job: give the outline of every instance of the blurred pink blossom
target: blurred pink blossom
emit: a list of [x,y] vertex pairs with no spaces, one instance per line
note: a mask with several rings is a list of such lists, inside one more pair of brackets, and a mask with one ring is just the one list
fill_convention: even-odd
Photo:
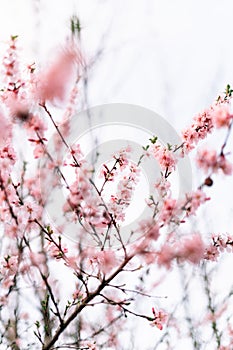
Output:
[[198,166],[206,172],[211,171],[215,173],[219,171],[220,169],[226,175],[231,175],[233,170],[233,166],[226,158],[224,154],[222,154],[218,155],[216,150],[208,149],[204,148],[206,149],[199,150],[197,156],[197,162]]
[[233,117],[233,116],[230,112],[228,103],[223,105],[217,105],[213,110],[211,114],[214,126],[217,128],[226,127],[228,127]]
[[56,58],[52,64],[39,74],[41,75],[38,78],[39,82],[38,95],[39,99],[43,102],[47,100],[51,102],[55,102],[57,100],[63,102],[67,96],[67,91],[73,79],[77,78],[75,76],[77,64],[81,63],[81,55],[79,51],[74,47],[69,45],[62,50],[62,51],[58,53]]

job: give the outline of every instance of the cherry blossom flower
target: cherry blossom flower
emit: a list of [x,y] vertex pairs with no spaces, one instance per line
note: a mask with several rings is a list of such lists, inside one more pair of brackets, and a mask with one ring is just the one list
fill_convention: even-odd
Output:
[[168,198],[166,199],[165,199],[162,205],[159,215],[159,220],[160,220],[165,223],[168,223],[173,220],[177,219],[177,215],[179,214],[180,210],[178,207],[177,201],[176,199]]
[[121,171],[122,170],[128,165],[129,159],[129,154],[130,154],[132,150],[130,146],[126,146],[128,147],[123,148],[118,152],[116,152],[113,156],[113,158],[117,160],[119,163]]
[[217,247],[211,244],[212,245],[207,246],[204,253],[204,259],[212,261],[217,261],[218,257],[219,257],[220,253]]
[[155,309],[153,306],[152,310],[153,316],[154,314],[154,319],[151,323],[151,326],[155,326],[160,330],[162,330],[164,325],[167,321],[168,319],[168,315],[165,311],[161,310],[155,311]]
[[116,265],[117,260],[116,259],[115,253],[111,250],[102,250],[104,251],[96,252],[96,259],[99,267],[101,271],[105,274],[110,272]]
[[204,170],[207,173],[210,169],[215,170],[217,166],[217,162],[218,156],[216,150],[202,149],[200,150],[198,150],[197,161],[198,166]]
[[194,191],[189,194],[186,194],[186,197],[181,205],[182,209],[186,211],[186,216],[195,215],[197,210],[200,206],[202,204],[211,199],[200,189],[199,189],[195,191]]
[[40,252],[30,252],[30,257],[32,265],[36,266],[40,266],[44,264],[46,261],[46,257],[44,253]]
[[120,164],[120,169],[119,180],[116,193],[112,194],[109,201],[108,206],[109,211],[117,222],[125,220],[125,211],[131,203],[136,186],[140,173],[140,169],[133,163],[127,160],[128,171],[125,170],[126,161],[125,157],[122,164]]
[[168,269],[172,268],[171,267],[171,264],[173,260],[176,256],[176,252],[173,246],[169,244],[164,244],[160,250],[161,251],[157,252],[157,262],[158,266],[163,266]]
[[61,242],[60,242],[56,244],[54,242],[50,241],[47,246],[47,249],[51,257],[53,257],[58,260],[62,258],[63,258],[64,254],[66,254],[68,252],[68,248],[67,247],[63,245],[61,247]]
[[231,175],[233,171],[233,164],[228,161],[224,155],[220,155],[219,157],[218,164],[219,169],[221,169],[224,174],[227,175]]
[[213,123],[216,128],[227,127],[229,126],[233,116],[230,112],[229,104],[225,104],[223,105],[219,105],[215,106],[211,114],[212,119],[213,121]]
[[7,141],[9,141],[9,139],[11,135],[11,131],[12,127],[7,120],[2,110],[0,108],[0,147],[5,146]]
[[39,79],[38,98],[43,102],[47,100],[54,103],[57,99],[63,102],[67,95],[67,90],[75,74],[75,68],[78,63],[80,63],[81,58],[80,54],[74,47],[70,45],[65,48],[57,54],[56,60],[45,70],[40,73]]
[[4,76],[5,82],[9,83],[8,84],[8,87],[16,82],[21,80],[20,70],[19,63],[19,59],[17,53],[17,36],[11,36],[11,37],[8,48],[4,56],[3,61],[3,70],[2,75]]
[[73,299],[76,300],[80,300],[84,299],[85,295],[86,296],[84,292],[81,291],[80,286],[77,282],[76,284],[76,288],[72,295]]
[[206,260],[217,261],[217,259],[220,255],[220,253],[225,251],[230,252],[232,252],[233,250],[233,237],[227,234],[223,235],[224,234],[213,234],[212,237],[212,243],[208,246],[206,247],[204,257]]
[[144,234],[143,235],[143,236],[147,236],[147,238],[155,240],[157,240],[160,234],[159,231],[159,225],[152,219],[145,219],[139,223],[139,227],[138,231]]
[[189,261],[194,264],[198,264],[199,263],[201,259],[203,259],[205,251],[205,245],[200,235],[199,234],[195,234],[190,237],[186,238],[181,242],[181,246],[178,251],[178,255],[179,259]]
[[175,154],[172,151],[165,147],[160,146],[162,145],[158,145],[154,144],[156,145],[152,145],[150,149],[155,158],[159,163],[160,166],[162,170],[168,172],[168,173],[173,171],[175,168],[177,161]]
[[212,132],[213,128],[213,123],[211,115],[212,111],[212,107],[209,108],[202,113],[198,114],[193,118],[193,122],[191,126],[192,127],[187,128],[182,131],[182,136],[183,144],[182,151],[181,155],[183,155],[190,152],[200,140],[205,139],[208,134]]
[[6,274],[8,276],[14,275],[17,272],[18,268],[18,256],[14,255],[16,256],[8,256],[4,258],[4,262],[2,264],[3,270],[4,268],[3,273]]
[[162,199],[167,196],[169,197],[171,194],[171,192],[170,187],[171,189],[171,184],[168,180],[163,177],[162,177],[156,181],[155,185],[154,185],[157,191],[160,198]]
[[37,133],[42,137],[44,136],[44,132],[47,130],[47,126],[42,118],[37,114],[30,114],[30,118],[28,120],[26,124],[25,122],[25,127],[28,131],[30,136],[35,137],[35,132]]
[[173,244],[165,243],[157,253],[157,262],[159,266],[163,266],[170,270],[172,261],[176,259],[179,261],[188,261],[194,264],[199,264],[200,260],[204,258],[205,252],[205,245],[200,235],[198,234],[194,234],[190,237],[187,237]]
[[212,150],[208,149],[204,148],[206,149],[199,150],[197,156],[197,163],[199,167],[203,169],[206,174],[209,170],[215,173],[219,171],[220,170],[226,175],[231,175],[233,170],[233,166],[226,158],[223,154],[218,155],[216,150]]

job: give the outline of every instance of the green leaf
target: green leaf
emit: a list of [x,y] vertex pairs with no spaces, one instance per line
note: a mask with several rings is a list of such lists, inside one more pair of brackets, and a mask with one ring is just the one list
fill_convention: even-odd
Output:
[[155,144],[158,138],[157,136],[153,136],[153,137],[149,139],[153,145],[154,144]]
[[11,38],[12,40],[16,40],[18,37],[18,35],[12,35]]
[[35,324],[37,328],[40,328],[40,322],[38,321],[36,321]]
[[81,31],[81,28],[80,21],[78,17],[74,15],[74,17],[73,15],[70,21],[71,25],[71,31],[73,35],[75,35],[76,31],[79,35]]

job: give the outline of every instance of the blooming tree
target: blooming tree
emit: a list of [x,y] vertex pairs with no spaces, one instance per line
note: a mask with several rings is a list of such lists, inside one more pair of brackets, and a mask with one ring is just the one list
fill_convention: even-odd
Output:
[[[233,237],[225,233],[215,233],[210,237],[198,232],[191,226],[188,231],[182,230],[211,198],[211,191],[218,176],[231,176],[233,169],[228,146],[233,120],[230,106],[233,89],[228,85],[224,93],[208,108],[194,117],[189,127],[182,131],[180,144],[162,144],[155,134],[142,148],[137,163],[131,161],[131,148],[127,147],[117,150],[112,156],[111,162],[103,163],[96,180],[95,162],[89,163],[84,156],[81,143],[69,144],[67,140],[71,127],[70,121],[81,93],[82,80],[88,65],[73,34],[48,66],[39,69],[34,62],[24,66],[19,56],[17,36],[11,37],[2,62],[1,84],[0,137],[1,254],[0,269],[0,349],[130,349],[126,331],[137,320],[143,320],[143,327],[155,326],[153,330],[157,335],[149,349],[173,349],[180,338],[189,338],[193,349],[233,349],[233,325],[230,321],[232,311],[229,302],[232,295],[231,290],[218,305],[213,298],[210,279],[211,271],[225,254],[232,251]],[[179,313],[179,304],[170,309],[166,308],[165,298],[157,299],[157,286],[163,282],[154,277],[157,270],[169,275],[178,265],[184,277],[188,269],[199,271],[207,300],[203,318],[198,320],[188,314],[188,284],[185,288],[183,303],[186,315]],[[127,210],[140,180],[141,165],[149,158],[155,159],[160,168],[159,174],[154,176],[154,193],[140,200],[145,201],[149,216],[137,222],[137,227],[125,237],[122,230]],[[194,163],[202,172],[202,179],[198,186],[177,199],[172,192],[172,176],[180,162],[191,154],[196,154]],[[49,194],[55,190],[64,192],[65,202],[62,208],[63,224],[54,222],[48,214]],[[210,134],[217,133],[222,130],[224,135],[219,149],[199,146]],[[75,240],[68,239],[66,225],[68,230],[76,229]],[[72,32],[78,31],[78,24],[72,21]],[[48,145],[52,137],[53,152]],[[72,182],[68,179],[67,174],[72,174]],[[57,116],[58,108],[63,112]],[[114,191],[110,185],[115,184]]]

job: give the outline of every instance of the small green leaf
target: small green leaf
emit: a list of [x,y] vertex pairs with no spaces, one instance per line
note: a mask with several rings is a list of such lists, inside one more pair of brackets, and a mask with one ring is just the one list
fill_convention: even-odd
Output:
[[153,137],[149,139],[153,145],[154,144],[155,144],[158,138],[157,136],[153,136]]
[[16,40],[18,37],[18,35],[12,35],[11,38],[12,40]]
[[37,328],[40,328],[40,322],[38,321],[36,321],[35,324]]
[[78,17],[74,15],[73,17],[72,15],[71,22],[71,31],[73,35],[75,35],[76,31],[79,35],[81,31],[81,28],[80,21]]

